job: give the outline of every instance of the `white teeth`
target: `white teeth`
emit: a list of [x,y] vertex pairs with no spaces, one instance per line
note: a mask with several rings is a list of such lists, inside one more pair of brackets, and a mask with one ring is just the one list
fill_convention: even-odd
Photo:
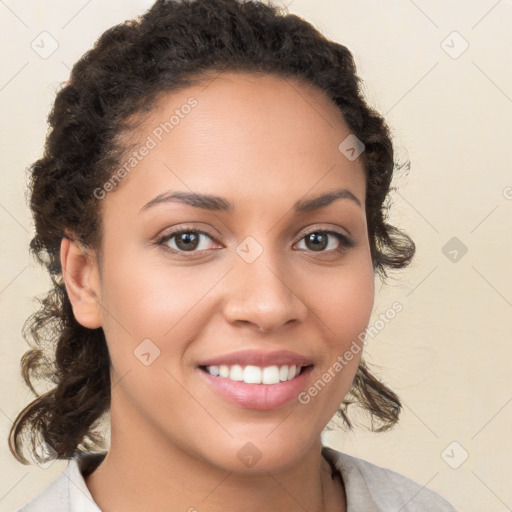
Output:
[[231,380],[238,381],[243,381],[243,368],[239,365],[233,365],[229,373],[229,377]]
[[219,367],[217,366],[209,366],[208,369],[209,373],[215,376],[219,376]]
[[280,382],[280,376],[279,367],[277,366],[271,366],[269,367],[265,367],[262,372],[262,383],[267,385],[271,384],[275,384]]
[[300,373],[301,367],[294,365],[289,366],[287,365],[280,366],[274,365],[262,368],[253,365],[249,365],[244,367],[240,365],[222,365],[218,366],[207,366],[206,369],[210,374],[235,381],[242,381],[249,384],[257,384],[272,385],[291,380]]
[[244,367],[243,376],[243,381],[247,383],[259,384],[261,383],[261,379],[262,373],[260,368],[255,366],[249,366],[251,365]]

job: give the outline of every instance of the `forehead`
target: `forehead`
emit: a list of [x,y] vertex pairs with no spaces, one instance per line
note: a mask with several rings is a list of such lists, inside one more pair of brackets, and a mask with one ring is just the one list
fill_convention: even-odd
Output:
[[[195,85],[173,92],[160,94],[155,107],[128,137],[130,148],[122,163],[127,171],[118,188],[111,194],[114,204],[117,195],[133,199],[127,203],[141,206],[158,194],[168,190],[209,193],[232,198],[234,204],[268,201],[274,198],[294,202],[310,190],[312,195],[340,186],[350,186],[355,195],[364,203],[364,174],[361,159],[350,161],[338,149],[341,142],[350,134],[350,130],[337,106],[320,90],[314,86],[291,78],[243,72],[224,72]],[[125,165],[131,159],[131,165]]]

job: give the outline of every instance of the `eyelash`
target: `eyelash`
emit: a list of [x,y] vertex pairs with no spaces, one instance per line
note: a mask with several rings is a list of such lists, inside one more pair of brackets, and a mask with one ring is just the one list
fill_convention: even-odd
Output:
[[[176,236],[185,233],[193,233],[199,235],[204,235],[215,241],[214,238],[204,231],[193,228],[181,228],[158,238],[155,242],[156,245],[164,247],[163,249],[174,254],[178,254],[187,257],[193,257],[197,254],[203,252],[198,250],[190,251],[185,251],[172,249],[165,244],[167,242]],[[298,240],[300,241],[309,235],[316,233],[316,234],[320,233],[334,236],[340,243],[340,247],[337,249],[318,251],[309,250],[309,252],[322,254],[336,252],[340,254],[355,246],[354,242],[347,236],[334,230],[326,229],[316,229],[306,233]]]

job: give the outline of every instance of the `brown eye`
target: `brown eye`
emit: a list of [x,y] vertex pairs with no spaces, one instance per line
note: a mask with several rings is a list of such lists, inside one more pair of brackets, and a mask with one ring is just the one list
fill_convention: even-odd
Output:
[[305,238],[306,242],[306,246],[312,250],[317,251],[322,251],[327,247],[328,243],[328,235],[322,232],[315,232],[308,234]]
[[176,253],[198,253],[212,248],[208,244],[208,240],[213,240],[206,232],[189,229],[181,229],[183,230],[173,232],[162,237],[158,241],[158,245],[163,245],[166,250]]
[[176,246],[181,250],[187,251],[196,249],[199,244],[199,237],[197,233],[193,232],[183,232],[173,236],[177,237],[176,238]]
[[354,242],[345,235],[333,230],[318,230],[309,233],[302,237],[301,241],[304,240],[306,249],[315,252],[328,252],[333,251],[342,252],[354,246]]

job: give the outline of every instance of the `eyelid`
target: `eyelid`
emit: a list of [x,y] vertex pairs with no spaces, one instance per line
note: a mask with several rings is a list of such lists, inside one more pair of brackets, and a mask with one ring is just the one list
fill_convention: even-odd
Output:
[[321,232],[334,233],[338,234],[348,239],[353,239],[350,233],[347,229],[336,226],[336,227],[331,224],[324,225],[320,224],[312,224],[302,229],[297,236],[301,239],[306,235],[317,231]]

